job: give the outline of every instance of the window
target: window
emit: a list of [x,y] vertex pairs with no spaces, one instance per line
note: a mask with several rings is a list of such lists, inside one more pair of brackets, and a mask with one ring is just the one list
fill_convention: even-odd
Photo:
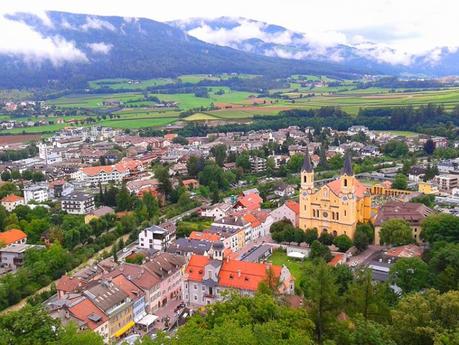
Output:
[[194,290],[197,290],[197,286],[198,285],[194,284]]
[[347,179],[344,179],[344,186],[347,187]]
[[307,183],[307,176],[305,175],[303,179],[304,183]]

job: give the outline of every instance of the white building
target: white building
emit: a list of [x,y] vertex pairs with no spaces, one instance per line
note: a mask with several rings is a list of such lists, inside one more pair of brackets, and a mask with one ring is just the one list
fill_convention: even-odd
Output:
[[1,204],[8,212],[12,212],[17,206],[26,204],[25,203],[24,200],[24,198],[13,194],[11,194],[6,196],[1,200]]
[[70,214],[81,214],[79,215],[87,214],[95,208],[93,195],[85,193],[79,192],[74,192],[62,198],[61,206],[62,210]]
[[36,183],[38,184],[34,184],[24,187],[24,196],[25,204],[29,204],[30,202],[34,202],[41,203],[46,201],[49,199],[48,190],[48,184],[46,183]]
[[163,251],[168,247],[171,242],[175,240],[176,236],[175,231],[165,229],[155,225],[145,229],[139,233],[139,247],[146,249],[151,249]]
[[226,216],[228,213],[232,208],[232,204],[226,203],[221,203],[210,206],[210,207],[205,209],[201,212],[201,216],[206,217],[212,218],[216,220],[218,220]]

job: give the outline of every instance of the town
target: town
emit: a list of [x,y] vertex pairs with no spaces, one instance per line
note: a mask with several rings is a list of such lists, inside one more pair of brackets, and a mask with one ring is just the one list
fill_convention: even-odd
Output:
[[[26,143],[3,143],[1,159],[0,258],[0,279],[7,293],[0,293],[0,306],[5,312],[26,304],[42,305],[46,313],[63,324],[76,323],[80,330],[90,329],[100,335],[105,343],[133,342],[145,336],[155,338],[163,332],[170,335],[193,314],[202,312],[207,306],[227,300],[234,291],[242,296],[254,296],[263,285],[285,298],[288,305],[295,307],[303,306],[302,286],[307,263],[320,258],[331,268],[347,267],[350,272],[370,271],[372,283],[387,284],[396,295],[429,287],[429,281],[418,281],[428,269],[422,254],[428,248],[432,257],[444,255],[441,248],[430,248],[436,241],[457,241],[459,220],[459,143],[445,137],[371,130],[359,125],[340,131],[327,127],[318,128],[291,126],[275,130],[252,130],[245,132],[215,132],[202,136],[180,136],[170,127],[161,136],[146,136],[107,127],[67,127],[46,138]],[[454,268],[447,265],[433,267],[439,277]],[[405,276],[410,269],[416,277]]]

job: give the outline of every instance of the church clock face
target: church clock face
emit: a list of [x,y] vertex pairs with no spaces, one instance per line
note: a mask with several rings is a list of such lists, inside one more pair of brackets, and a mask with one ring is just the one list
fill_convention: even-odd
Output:
[[342,199],[342,201],[347,201],[348,200],[347,196],[343,196]]

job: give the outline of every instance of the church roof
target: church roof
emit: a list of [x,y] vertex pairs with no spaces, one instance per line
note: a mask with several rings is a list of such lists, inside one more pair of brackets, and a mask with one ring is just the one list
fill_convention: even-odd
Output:
[[[358,198],[363,198],[365,195],[366,190],[367,192],[367,187],[359,181],[355,179],[354,178],[355,194]],[[338,196],[341,192],[341,179],[337,179],[333,181],[328,183],[327,185],[332,192]]]
[[345,156],[344,164],[343,168],[341,172],[343,175],[345,174],[349,176],[353,176],[354,175],[352,167],[352,159],[350,151],[348,151]]
[[308,173],[313,171],[313,167],[311,161],[311,160],[308,149],[306,146],[306,151],[304,159],[304,162],[302,167],[302,171],[308,172]]

